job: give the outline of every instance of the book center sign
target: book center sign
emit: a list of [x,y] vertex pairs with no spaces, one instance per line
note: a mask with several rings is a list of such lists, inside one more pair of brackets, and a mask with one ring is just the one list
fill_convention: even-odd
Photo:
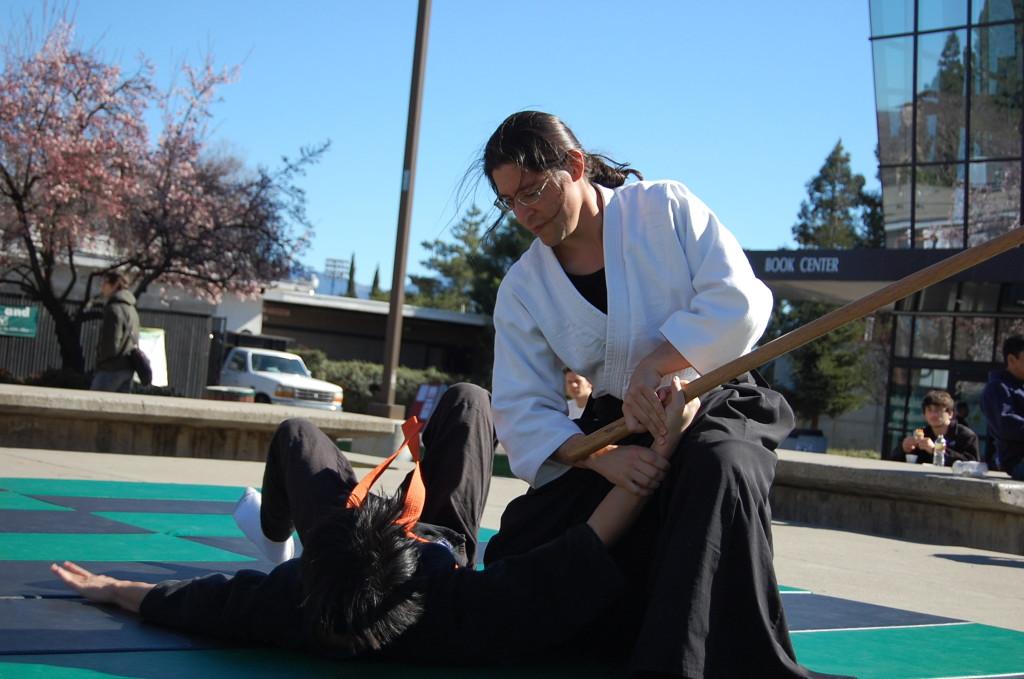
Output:
[[821,274],[826,273],[839,274],[839,257],[833,256],[770,256],[765,258],[764,269],[765,273],[790,273]]
[[32,305],[14,306],[0,305],[0,336],[9,336],[31,338],[36,338],[38,322],[38,308]]

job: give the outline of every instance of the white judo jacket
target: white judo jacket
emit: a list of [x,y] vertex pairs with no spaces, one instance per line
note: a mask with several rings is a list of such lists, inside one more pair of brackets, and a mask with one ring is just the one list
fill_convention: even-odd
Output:
[[[595,396],[609,394],[622,399],[635,365],[666,339],[702,374],[749,351],[766,328],[773,302],[770,290],[754,275],[741,246],[703,202],[675,181],[632,182],[614,190],[597,187],[604,204],[603,240],[608,301],[607,316],[580,296],[550,249],[537,240],[510,269],[499,287],[494,317],[496,335],[493,380],[493,403],[497,435],[508,454],[512,472],[536,488],[560,476],[568,467],[548,459],[563,442],[581,431],[567,416],[562,368],[567,367],[591,380]],[[696,374],[688,369],[683,376],[691,380]]]

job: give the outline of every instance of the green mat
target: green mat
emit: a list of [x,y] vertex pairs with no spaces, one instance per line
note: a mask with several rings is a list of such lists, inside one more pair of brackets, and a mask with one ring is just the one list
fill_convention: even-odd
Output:
[[799,661],[816,671],[856,675],[859,679],[913,677],[967,677],[1018,674],[1024,671],[1024,633],[973,623],[898,628],[852,629],[790,633]]
[[0,510],[52,511],[74,511],[69,508],[64,507],[41,501],[18,493],[0,489]]
[[[107,677],[179,678],[183,676],[252,679],[288,676],[300,679],[340,675],[386,679],[415,676],[419,679],[467,679],[483,676],[509,679],[528,675],[530,679],[619,676],[615,669],[575,662],[480,668],[460,668],[365,662],[337,662],[302,654],[256,648],[125,653],[78,653],[46,656],[30,655],[4,658],[0,663],[0,678],[51,679],[89,679]],[[800,662],[817,671],[853,675],[863,679],[901,679],[932,677],[970,677],[1018,674],[1024,654],[1024,635],[1000,628],[968,623],[935,626],[793,633],[793,640]]]
[[0,560],[13,561],[150,561],[173,562],[230,562],[255,561],[252,558],[192,541],[158,533],[146,534],[117,534],[9,533],[0,535]]
[[230,514],[198,514],[101,511],[92,513],[97,516],[134,526],[147,530],[171,536],[232,537],[244,537],[244,533],[239,528]]
[[0,679],[14,679],[18,678],[29,679],[97,679],[131,677],[131,675],[113,674],[93,670],[70,667],[57,667],[41,663],[22,663],[0,662]]
[[[482,676],[504,678],[604,677],[619,676],[616,670],[575,660],[562,663],[458,668],[367,662],[340,663],[313,656],[266,649],[233,648],[208,650],[150,651],[0,656],[0,677],[75,679],[134,677],[150,679],[179,679],[184,676],[256,679],[285,676],[303,678],[341,675],[385,679],[414,676],[418,679],[468,679]],[[901,627],[792,631],[792,640],[801,663],[816,671],[873,678],[1016,676],[1024,672],[1024,633],[989,626],[959,623]],[[0,561],[51,561],[62,560],[128,562],[247,562],[253,559],[186,538],[236,538],[242,536],[229,514],[95,511],[95,516],[154,532],[147,534],[0,533]],[[204,485],[34,479],[0,479],[0,510],[73,511],[27,496],[101,498],[132,500],[236,502],[242,488]],[[788,600],[803,602],[804,589],[780,586]],[[480,542],[490,540],[497,531],[481,528]],[[68,530],[64,523],[57,523],[57,530]]]
[[333,661],[306,654],[258,649],[226,649],[221,650],[163,651],[114,654],[86,653],[55,656],[25,656],[0,662],[0,678],[38,679],[88,679],[112,677],[141,677],[153,679],[179,679],[185,677],[228,679],[276,679],[282,677],[293,679],[320,679],[333,676],[388,679],[414,677],[418,679],[475,679],[482,677],[505,679],[528,676],[532,679],[594,678],[602,679],[621,676],[621,671],[577,660],[524,665],[473,667],[455,667],[357,661]]
[[64,480],[21,478],[0,478],[0,488],[28,495],[67,497],[206,501],[237,502],[244,488],[240,487],[191,484],[146,483],[85,480]]

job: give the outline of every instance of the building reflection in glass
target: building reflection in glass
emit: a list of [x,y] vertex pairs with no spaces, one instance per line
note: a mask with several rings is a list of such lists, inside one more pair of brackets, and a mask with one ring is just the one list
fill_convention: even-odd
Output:
[[[957,250],[983,242],[1022,224],[1022,105],[1024,93],[1024,0],[870,0],[880,170],[887,248]],[[1011,334],[1024,333],[1024,284],[965,280],[937,285],[898,302],[894,310],[890,376],[882,446],[890,449],[921,423],[920,399],[929,389],[946,389],[975,416],[967,424],[985,436],[978,400],[989,370],[1001,364],[1001,342]]]

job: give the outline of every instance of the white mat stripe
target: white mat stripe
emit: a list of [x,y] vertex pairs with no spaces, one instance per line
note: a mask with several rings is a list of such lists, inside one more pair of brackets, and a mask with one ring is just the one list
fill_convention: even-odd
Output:
[[[805,630],[790,630],[790,634],[796,634],[826,632],[838,632],[868,630],[902,629],[917,628],[925,628],[947,626],[958,626],[976,624],[968,621],[959,621],[955,622],[906,625],[878,626],[862,627],[834,628],[813,629]],[[983,676],[1013,676],[1011,675],[980,675]]]

